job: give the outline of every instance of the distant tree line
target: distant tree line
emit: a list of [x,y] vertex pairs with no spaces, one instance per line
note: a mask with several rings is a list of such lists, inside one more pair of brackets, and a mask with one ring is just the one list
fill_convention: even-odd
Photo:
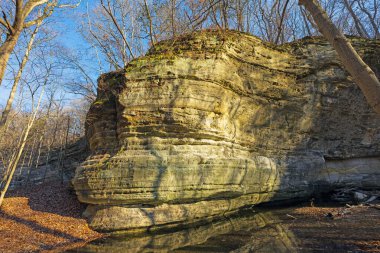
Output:
[[[232,29],[252,34],[266,41],[278,44],[292,41],[307,36],[319,35],[318,29],[309,12],[295,0],[150,0],[100,0],[96,6],[88,6],[88,11],[84,14],[81,24],[81,32],[90,44],[103,56],[110,69],[121,68],[132,59],[143,54],[158,41],[175,37],[181,34],[208,28],[217,29]],[[346,34],[370,38],[380,38],[379,30],[380,20],[378,14],[380,10],[380,1],[376,0],[320,0],[322,7],[336,26]]]

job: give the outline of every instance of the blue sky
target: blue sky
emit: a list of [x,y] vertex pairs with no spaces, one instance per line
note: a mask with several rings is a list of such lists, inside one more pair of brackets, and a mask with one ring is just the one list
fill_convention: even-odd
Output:
[[[82,0],[80,6],[74,9],[69,9],[56,11],[49,19],[55,23],[55,29],[59,32],[59,36],[57,38],[62,45],[75,51],[81,51],[86,50],[89,46],[78,31],[79,26],[78,21],[80,21],[80,15],[86,13],[87,4],[91,9],[91,0]],[[8,81],[3,81],[3,83],[0,87],[0,108],[3,108],[8,98],[11,87],[11,83]],[[74,100],[75,97],[71,95]]]
[[5,89],[4,87],[0,87],[0,104],[1,108],[3,108],[6,102],[7,96],[8,98],[9,89]]

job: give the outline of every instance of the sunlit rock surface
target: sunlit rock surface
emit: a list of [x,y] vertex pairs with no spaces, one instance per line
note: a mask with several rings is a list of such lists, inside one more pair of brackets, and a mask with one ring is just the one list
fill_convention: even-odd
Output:
[[[103,231],[126,230],[137,230],[190,223],[223,215],[244,206],[265,202],[307,197],[315,193],[348,184],[360,187],[380,187],[380,117],[371,111],[361,92],[341,65],[332,47],[321,38],[309,38],[282,46],[274,46],[249,35],[235,32],[201,32],[157,44],[147,55],[131,62],[124,70],[103,75],[99,80],[98,96],[87,115],[87,135],[92,154],[77,170],[73,182],[80,201],[90,204],[85,213],[92,227]],[[379,73],[380,67],[380,42],[352,39],[354,45],[366,61]]]

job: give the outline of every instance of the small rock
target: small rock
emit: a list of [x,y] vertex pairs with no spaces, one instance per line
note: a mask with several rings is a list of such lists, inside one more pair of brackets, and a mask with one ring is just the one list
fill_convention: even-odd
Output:
[[377,198],[377,196],[371,196],[370,198],[365,201],[365,203],[370,203],[376,200]]
[[360,192],[354,192],[354,199],[359,202],[361,202],[365,201],[368,197],[369,196]]

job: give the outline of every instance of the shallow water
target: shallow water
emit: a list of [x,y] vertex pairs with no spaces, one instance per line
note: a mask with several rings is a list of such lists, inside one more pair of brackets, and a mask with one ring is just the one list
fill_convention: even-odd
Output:
[[[298,207],[286,208],[246,210],[226,218],[206,224],[187,228],[186,229],[144,234],[138,236],[124,235],[109,237],[94,241],[81,248],[69,252],[189,252],[365,252],[362,247],[363,243],[370,243],[380,239],[380,231],[379,216],[366,217],[369,213],[356,214],[344,219],[336,220],[323,216],[318,217],[301,215],[295,211]],[[364,223],[369,223],[372,227],[368,229],[369,225]]]

